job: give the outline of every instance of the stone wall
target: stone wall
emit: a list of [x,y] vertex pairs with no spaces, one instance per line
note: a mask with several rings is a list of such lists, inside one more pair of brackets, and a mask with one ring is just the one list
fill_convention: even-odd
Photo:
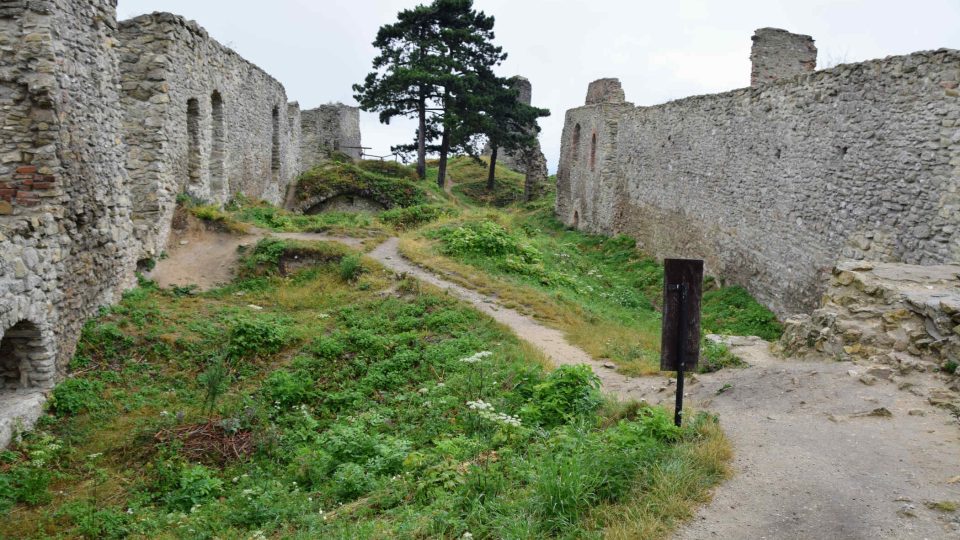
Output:
[[[132,278],[133,263],[131,205],[126,189],[127,177],[123,164],[122,121],[118,100],[119,74],[116,56],[115,0],[33,0],[4,2],[0,7],[0,120],[0,286],[0,370],[4,389],[23,393],[38,388],[49,388],[64,374],[84,321],[103,305],[111,303]],[[17,404],[3,399],[0,414],[0,444],[7,444],[13,420],[7,408]],[[21,407],[16,415],[36,416],[43,401],[24,396],[33,406],[25,413]]]
[[284,87],[270,75],[211,38],[205,30],[192,21],[167,13],[154,13],[121,22],[120,31],[125,141],[129,149],[127,163],[131,180],[137,236],[143,246],[143,257],[159,254],[164,248],[177,195],[184,192],[202,199],[222,203],[239,193],[281,204],[288,185],[300,171],[298,107],[288,104]]
[[815,308],[825,275],[840,257],[927,265],[960,260],[960,91],[960,51],[940,50],[840,66],[764,85],[713,95],[692,97],[650,107],[633,107],[612,90],[606,99],[567,112],[562,139],[556,212],[565,223],[590,231],[609,234],[624,233],[637,237],[639,247],[654,255],[706,258],[709,272],[746,287],[781,316]]
[[836,266],[826,284],[820,307],[810,315],[800,314],[788,318],[785,323],[785,331],[779,345],[790,356],[817,353],[844,360],[858,359],[896,366],[900,369],[941,369],[954,372],[960,359],[960,265],[936,265],[926,266],[858,261],[843,261]]
[[[299,105],[288,102],[282,84],[209,37],[201,27],[174,15],[155,13],[117,24],[115,0],[7,0],[0,2],[0,345],[0,448],[8,442],[18,424],[29,425],[41,413],[45,392],[64,376],[84,322],[133,283],[133,271],[138,258],[156,255],[164,248],[177,195],[182,192],[220,203],[239,193],[280,203],[288,184],[301,170]],[[346,126],[360,138],[356,112]]]
[[359,121],[359,108],[336,103],[323,105],[314,109],[301,111],[301,133],[300,152],[302,169],[306,170],[326,160],[332,151],[338,151],[348,155],[354,159],[361,159],[362,155]]
[[817,51],[812,37],[806,35],[794,34],[781,29],[771,28],[757,29],[752,39],[751,58],[752,69],[751,74],[751,85],[756,86],[795,76],[802,73],[815,71],[817,57]]

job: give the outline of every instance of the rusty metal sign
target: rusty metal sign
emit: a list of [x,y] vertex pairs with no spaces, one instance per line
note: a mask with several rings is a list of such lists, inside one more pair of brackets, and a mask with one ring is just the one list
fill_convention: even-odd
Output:
[[703,261],[686,259],[665,259],[664,264],[664,292],[661,343],[661,371],[677,371],[677,390],[675,414],[675,424],[680,427],[682,419],[682,406],[684,375],[686,371],[696,369],[699,357],[700,335],[700,309],[702,294],[703,270]]

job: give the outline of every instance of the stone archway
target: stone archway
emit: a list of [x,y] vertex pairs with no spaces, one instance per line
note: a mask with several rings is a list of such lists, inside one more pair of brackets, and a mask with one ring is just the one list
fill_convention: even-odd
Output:
[[46,388],[52,385],[55,369],[55,361],[52,353],[38,326],[27,320],[22,320],[0,334],[0,391],[7,392],[31,388]]
[[317,203],[304,210],[304,214],[317,214],[327,212],[344,212],[357,213],[361,212],[372,213],[378,213],[387,209],[387,206],[375,199],[352,193],[341,193]]

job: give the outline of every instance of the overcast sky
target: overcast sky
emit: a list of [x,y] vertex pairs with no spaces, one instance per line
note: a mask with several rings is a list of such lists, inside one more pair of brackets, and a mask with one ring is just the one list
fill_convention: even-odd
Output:
[[[499,70],[503,76],[522,75],[532,80],[534,105],[550,109],[553,116],[541,120],[541,141],[552,171],[556,169],[564,111],[583,103],[588,82],[603,77],[620,77],[629,101],[645,106],[691,95],[719,92],[749,85],[751,35],[756,28],[771,26],[814,36],[819,52],[819,65],[858,61],[937,48],[960,48],[960,0],[808,0],[804,1],[610,0],[475,0],[476,7],[496,17],[496,40],[510,56]],[[304,110],[333,100],[355,105],[350,88],[368,73],[375,51],[370,44],[380,26],[393,21],[398,11],[427,1],[408,0],[119,0],[119,19],[155,11],[169,11],[197,21],[213,36],[284,83],[290,100],[297,100]],[[412,140],[414,124],[405,120],[382,126],[374,114],[360,112],[363,143],[374,154],[388,154],[390,145]]]

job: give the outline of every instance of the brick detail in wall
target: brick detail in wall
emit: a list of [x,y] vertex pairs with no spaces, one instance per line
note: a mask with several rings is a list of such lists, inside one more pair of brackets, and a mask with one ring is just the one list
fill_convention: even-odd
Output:
[[15,206],[28,207],[35,207],[41,204],[44,198],[59,195],[56,179],[54,175],[39,173],[36,166],[29,165],[18,167],[10,180],[0,181],[0,215],[8,215],[13,213]]

